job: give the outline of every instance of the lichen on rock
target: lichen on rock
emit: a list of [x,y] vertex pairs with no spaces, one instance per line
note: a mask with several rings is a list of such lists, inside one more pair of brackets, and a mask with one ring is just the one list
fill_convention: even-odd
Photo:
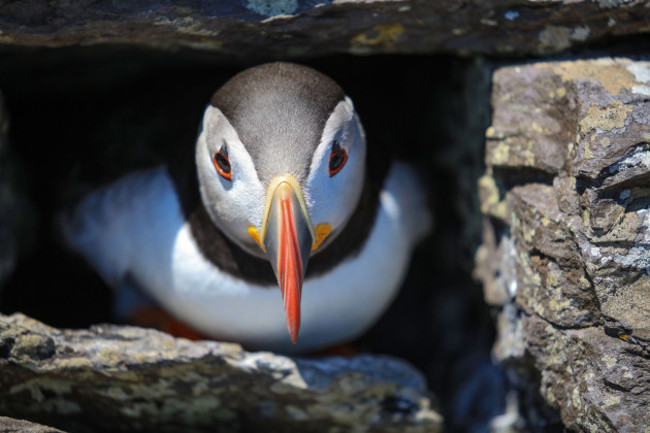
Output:
[[441,431],[442,419],[434,409],[421,374],[404,362],[389,357],[360,355],[350,358],[294,359],[266,352],[246,352],[237,344],[210,342],[193,342],[142,328],[101,325],[78,331],[55,329],[20,314],[0,317],[0,411],[4,414],[37,421],[74,431],[217,431],[234,432],[243,431],[320,432],[324,431],[431,432]]
[[[642,89],[649,84],[648,62],[605,58],[590,60],[540,63],[500,68],[494,76],[492,125],[487,135],[487,172],[480,185],[486,233],[477,257],[477,275],[483,280],[486,300],[500,310],[499,333],[494,352],[498,360],[511,369],[514,377],[528,377],[517,382],[522,395],[530,396],[540,391],[545,403],[557,411],[564,425],[574,431],[641,431],[650,424],[647,403],[650,399],[650,259],[650,107]],[[542,417],[551,423],[557,415],[547,410]],[[542,428],[530,419],[531,429]],[[515,274],[517,279],[509,281],[503,277]]]
[[309,57],[340,53],[378,54],[383,53],[442,53],[522,56],[554,53],[606,37],[643,34],[647,32],[646,5],[642,0],[561,1],[499,0],[460,2],[453,0],[421,2],[376,0],[350,1],[245,0],[234,2],[184,2],[182,6],[159,1],[145,3],[107,0],[78,0],[74,2],[49,2],[30,0],[5,4],[0,15],[0,45],[58,47],[113,43],[135,44],[176,50],[181,47],[205,50],[226,58],[252,59],[293,56]]

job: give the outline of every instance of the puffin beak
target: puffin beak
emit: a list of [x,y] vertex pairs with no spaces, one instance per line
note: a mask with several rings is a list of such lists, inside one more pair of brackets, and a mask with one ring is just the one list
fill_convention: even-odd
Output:
[[302,285],[311,249],[314,242],[314,231],[304,201],[301,188],[296,180],[287,176],[282,176],[270,185],[267,191],[267,211],[263,223],[263,238],[262,243],[277,278],[281,291],[284,303],[287,325],[291,340],[295,344],[298,339],[300,323],[300,308]]

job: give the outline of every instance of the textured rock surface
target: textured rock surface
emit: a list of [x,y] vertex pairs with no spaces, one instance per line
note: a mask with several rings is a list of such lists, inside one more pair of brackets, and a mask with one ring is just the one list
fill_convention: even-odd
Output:
[[191,342],[151,330],[103,325],[80,331],[59,331],[19,314],[0,318],[0,412],[6,415],[35,420],[73,431],[289,431],[310,432],[335,431],[382,432],[435,432],[441,430],[441,417],[432,409],[422,376],[406,363],[390,358],[363,356],[317,360],[293,359],[264,352],[251,353],[243,351],[239,345],[211,342]]
[[[509,368],[516,386],[520,386],[522,406],[539,391],[548,405],[558,411],[563,424],[573,431],[606,432],[648,432],[650,420],[650,220],[650,63],[607,58],[585,61],[543,63],[502,68],[494,74],[492,127],[488,128],[486,159],[488,170],[479,185],[485,224],[484,243],[477,255],[477,274],[483,281],[486,301],[500,308],[498,338],[493,355]],[[527,413],[531,430],[541,429],[554,418],[553,412]],[[523,411],[541,408],[535,402]]]
[[135,2],[104,0],[97,1],[53,2],[31,0],[18,2],[6,2],[0,5],[0,43],[8,45],[57,47],[101,43],[123,43],[175,47],[184,46],[206,49],[226,55],[254,59],[266,56],[310,56],[337,53],[422,53],[441,52],[519,55],[555,52],[587,42],[597,41],[609,36],[633,35],[648,32],[648,8],[643,0],[553,1],[515,0],[419,1],[244,0],[239,2],[209,2],[194,0],[174,4],[164,1]]
[[26,421],[0,416],[0,433],[61,433],[61,430]]

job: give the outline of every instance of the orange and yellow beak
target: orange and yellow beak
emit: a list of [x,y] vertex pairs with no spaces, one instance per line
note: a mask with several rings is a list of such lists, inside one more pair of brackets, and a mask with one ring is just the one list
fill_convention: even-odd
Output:
[[301,186],[293,177],[284,175],[274,178],[267,189],[265,210],[260,237],[254,226],[249,229],[251,235],[265,252],[272,266],[279,284],[284,304],[287,325],[292,343],[297,343],[301,318],[301,299],[304,276],[312,249],[316,249],[329,234],[330,229],[328,224],[320,224],[314,229],[304,199]]

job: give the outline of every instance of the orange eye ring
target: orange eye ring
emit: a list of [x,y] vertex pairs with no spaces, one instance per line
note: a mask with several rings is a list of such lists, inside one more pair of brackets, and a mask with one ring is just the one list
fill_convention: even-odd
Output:
[[224,144],[219,150],[213,157],[213,163],[218,173],[224,178],[231,181],[232,175],[232,170],[228,155],[228,151],[226,146]]
[[346,163],[348,158],[348,154],[345,149],[341,147],[336,140],[332,143],[332,148],[329,160],[329,167],[328,165],[329,172],[329,176],[331,177],[337,174],[344,167]]

